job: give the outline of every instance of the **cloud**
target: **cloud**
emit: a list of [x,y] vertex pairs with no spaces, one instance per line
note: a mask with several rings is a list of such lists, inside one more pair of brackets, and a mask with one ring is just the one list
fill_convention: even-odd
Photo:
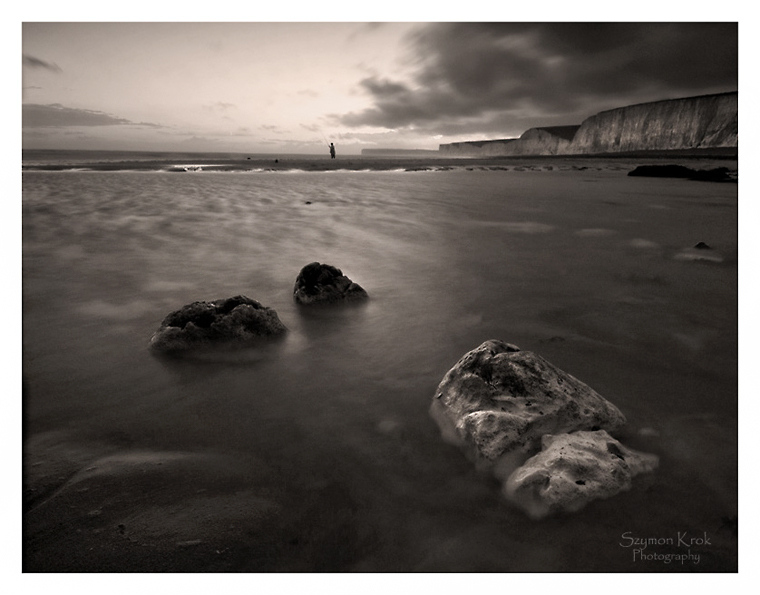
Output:
[[317,124],[312,124],[301,123],[300,128],[304,129],[310,132],[322,132],[322,126],[321,126]]
[[348,42],[363,41],[366,35],[370,34],[383,28],[387,25],[387,23],[379,22],[368,22],[359,24],[357,28],[348,36],[347,40]]
[[35,57],[28,54],[23,54],[22,59],[22,65],[25,67],[43,69],[53,72],[58,73],[63,71],[57,64],[48,62]]
[[236,109],[237,105],[236,104],[218,101],[212,104],[207,104],[202,107],[205,109],[211,111],[218,111],[225,112],[230,109]]
[[258,129],[267,132],[271,133],[272,132],[284,132],[280,126],[268,124],[262,124],[257,126]]
[[22,122],[23,128],[39,128],[85,126],[99,126],[132,125],[151,127],[161,127],[157,124],[145,123],[138,123],[122,118],[118,118],[99,111],[72,108],[68,108],[58,104],[41,105],[37,104],[22,104]]
[[435,23],[412,32],[410,41],[416,68],[413,80],[399,81],[372,76],[360,81],[360,89],[372,99],[373,106],[363,111],[333,116],[338,122],[351,127],[411,128],[436,133],[472,130],[522,132],[522,124],[541,125],[576,124],[599,111],[639,102],[732,90],[736,90],[738,75],[738,41],[736,23]]

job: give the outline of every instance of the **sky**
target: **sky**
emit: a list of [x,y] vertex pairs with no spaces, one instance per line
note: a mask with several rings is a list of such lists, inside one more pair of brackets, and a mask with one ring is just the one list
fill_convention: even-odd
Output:
[[27,22],[22,23],[22,146],[26,149],[67,149],[281,153],[325,153],[327,142],[335,142],[340,154],[357,154],[366,148],[437,149],[441,143],[518,137],[530,127],[578,124],[600,111],[643,102],[738,90],[738,27],[736,22],[635,23],[631,22],[252,22]]

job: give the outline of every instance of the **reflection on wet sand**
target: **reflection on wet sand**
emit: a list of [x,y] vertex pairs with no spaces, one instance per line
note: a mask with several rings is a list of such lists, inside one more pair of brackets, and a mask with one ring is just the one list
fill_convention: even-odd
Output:
[[[552,167],[425,171],[265,173],[25,172],[23,206],[25,510],[24,564],[27,571],[466,571],[470,572],[553,571],[724,571],[736,569],[737,459],[737,186],[629,177],[619,162],[578,169],[553,162]],[[619,439],[633,449],[659,454],[661,467],[630,491],[566,517],[533,521],[500,498],[498,482],[474,469],[458,449],[444,442],[428,411],[435,388],[459,356],[488,339],[500,339],[536,351],[625,410],[628,424]],[[151,355],[147,341],[168,313],[190,302],[243,294],[272,307],[289,330],[283,340],[249,350],[168,360]],[[293,300],[294,280],[303,266],[314,261],[332,263],[367,290],[368,302],[345,309],[302,310]],[[665,566],[656,560],[632,562],[630,551],[618,545],[623,532],[654,536],[680,531],[708,531],[712,544],[702,549],[699,567]],[[679,258],[703,240],[722,261]]]

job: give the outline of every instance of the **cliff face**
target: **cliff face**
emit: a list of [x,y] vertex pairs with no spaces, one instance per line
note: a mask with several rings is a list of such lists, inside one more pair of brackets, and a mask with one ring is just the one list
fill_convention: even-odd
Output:
[[555,155],[567,153],[568,148],[579,126],[563,126],[559,127],[532,128],[525,132],[516,143],[509,147],[514,151],[508,154],[515,155]]
[[720,94],[646,103],[601,112],[587,119],[579,126],[568,126],[533,128],[527,131],[518,139],[454,143],[439,146],[439,152],[451,156],[523,156],[590,154],[638,151],[652,151],[738,147],[738,94],[733,92]]
[[452,156],[475,156],[479,157],[523,155],[554,155],[566,153],[574,134],[580,126],[571,126],[536,128],[529,129],[518,139],[508,139],[488,141],[477,141],[454,143],[439,146],[439,152]]
[[641,104],[602,112],[585,120],[576,133],[568,152],[572,154],[584,154],[652,150],[668,150],[738,146],[738,93],[721,94]]
[[498,156],[511,154],[508,147],[519,139],[503,139],[501,140],[479,141],[471,141],[445,144],[439,145],[439,153],[447,156],[462,157]]

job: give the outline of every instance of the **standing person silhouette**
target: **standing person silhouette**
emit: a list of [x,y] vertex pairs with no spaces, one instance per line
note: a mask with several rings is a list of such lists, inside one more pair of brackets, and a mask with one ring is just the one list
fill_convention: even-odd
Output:
[[336,155],[335,148],[334,144],[331,142],[329,146],[329,148],[331,159],[335,159]]

